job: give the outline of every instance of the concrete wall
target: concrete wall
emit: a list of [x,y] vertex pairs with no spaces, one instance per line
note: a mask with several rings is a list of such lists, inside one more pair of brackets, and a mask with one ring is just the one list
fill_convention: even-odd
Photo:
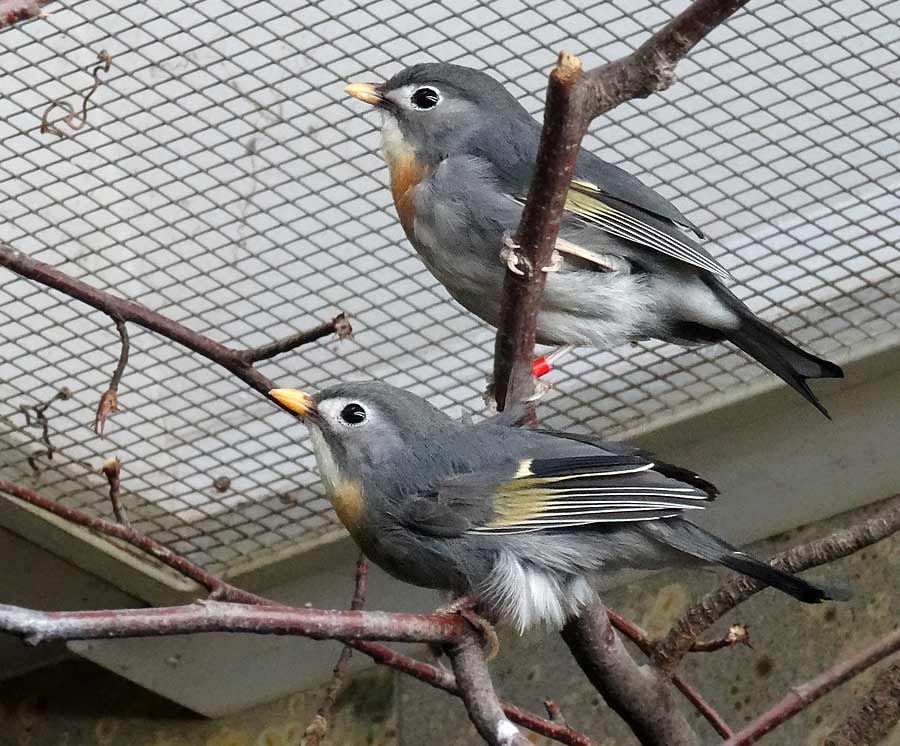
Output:
[[[852,586],[856,596],[848,603],[805,606],[771,590],[756,596],[724,621],[742,621],[749,626],[754,646],[689,657],[682,670],[733,726],[743,725],[786,692],[790,686],[820,672],[830,664],[896,626],[900,615],[900,596],[897,578],[900,571],[900,535],[835,564],[808,572],[817,581]],[[321,691],[306,691],[218,720],[203,719],[85,661],[69,661],[36,671],[0,686],[0,746],[296,746],[321,697]],[[325,742],[331,746],[460,746],[479,743],[459,702],[416,682],[374,667],[356,675],[342,696],[332,732]],[[492,665],[496,684],[504,697],[540,712],[544,698],[555,698],[571,722],[608,746],[630,746],[636,742],[579,673],[557,635],[534,633],[523,639],[501,629],[502,652]],[[656,634],[664,632],[689,601],[717,584],[717,573],[703,571],[662,573],[608,593],[607,603]],[[817,746],[858,696],[866,691],[878,669],[874,669],[825,698],[762,742],[768,746]],[[763,556],[849,525],[900,499],[895,499],[848,513],[753,545],[753,551]],[[713,732],[692,713],[705,741],[716,742]],[[900,746],[900,728],[883,743]]]

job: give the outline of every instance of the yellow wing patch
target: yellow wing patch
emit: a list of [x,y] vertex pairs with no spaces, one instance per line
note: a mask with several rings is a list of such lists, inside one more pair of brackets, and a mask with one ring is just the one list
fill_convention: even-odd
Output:
[[713,273],[725,280],[731,279],[729,273],[717,262],[696,245],[687,242],[651,224],[631,215],[608,204],[601,199],[602,190],[594,184],[582,180],[574,179],[568,192],[565,207],[567,211],[580,218],[599,227],[612,235],[632,241],[682,261]]

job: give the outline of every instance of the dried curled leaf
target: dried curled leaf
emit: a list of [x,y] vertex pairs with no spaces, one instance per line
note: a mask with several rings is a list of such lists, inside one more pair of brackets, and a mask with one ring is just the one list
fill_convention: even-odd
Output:
[[95,418],[94,427],[95,432],[99,435],[103,435],[106,422],[111,414],[119,411],[117,392],[113,389],[108,389],[102,396],[99,402]]

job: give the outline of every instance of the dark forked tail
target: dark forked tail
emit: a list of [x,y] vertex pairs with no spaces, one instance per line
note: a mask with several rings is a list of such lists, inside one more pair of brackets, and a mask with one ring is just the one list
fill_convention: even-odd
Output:
[[663,544],[700,560],[717,563],[769,585],[805,603],[818,603],[825,600],[846,600],[850,594],[840,590],[833,590],[815,585],[737,550],[730,545],[684,519],[676,518],[667,520],[642,523],[640,528],[653,538]]
[[737,298],[722,285],[720,296],[742,320],[737,330],[722,330],[730,341],[782,379],[830,419],[828,412],[809,387],[807,380],[821,378],[844,378],[844,373],[839,366],[809,353],[792,343],[773,327],[759,319]]

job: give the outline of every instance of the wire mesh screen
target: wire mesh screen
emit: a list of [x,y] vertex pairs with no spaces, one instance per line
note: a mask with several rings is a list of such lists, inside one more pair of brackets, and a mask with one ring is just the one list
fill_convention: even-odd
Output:
[[[422,266],[405,240],[390,201],[375,115],[342,93],[347,80],[384,78],[410,63],[442,59],[493,71],[539,117],[547,72],[560,48],[581,54],[587,67],[626,53],[685,4],[652,0],[437,2],[340,0],[299,4],[242,0],[159,0],[125,3],[86,0],[50,4],[51,17],[0,34],[0,239],[96,286],[129,297],[232,346],[258,345],[346,311],[353,316],[354,340],[308,346],[262,366],[277,384],[316,387],[338,379],[373,377],[411,388],[442,407],[478,410],[492,353],[493,331],[458,307]],[[620,107],[596,124],[585,146],[655,186],[711,237],[708,248],[735,277],[734,292],[795,340],[820,355],[846,361],[863,342],[893,340],[899,329],[900,48],[896,43],[900,2],[804,0],[788,4],[755,0],[680,65],[681,82],[664,94]],[[116,330],[104,315],[7,273],[0,288],[0,424],[3,470],[72,505],[109,513],[100,465],[108,455],[122,457],[124,500],[134,525],[216,571],[231,570],[316,537],[335,526],[320,492],[303,430],[221,369],[152,334],[132,329],[132,355],[119,395],[124,411],[113,416],[102,439],[91,432],[94,409],[119,356]],[[721,345],[689,351],[649,342],[606,352],[585,351],[562,364],[543,414],[546,423],[614,434],[669,413],[698,406],[722,392],[736,395],[765,370]],[[113,66],[91,98],[87,123],[56,121],[61,134],[40,134],[40,118],[56,99],[80,102],[101,49],[112,55]]]

